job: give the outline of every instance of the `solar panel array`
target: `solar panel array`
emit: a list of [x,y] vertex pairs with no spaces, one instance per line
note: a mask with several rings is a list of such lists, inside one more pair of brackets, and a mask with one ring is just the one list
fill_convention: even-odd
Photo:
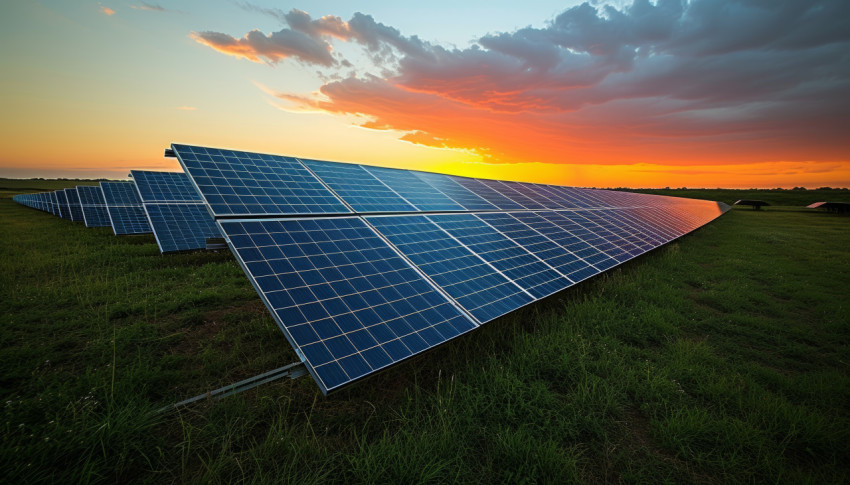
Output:
[[130,182],[102,182],[100,183],[113,230],[116,235],[141,234],[151,233],[151,230],[134,183]]
[[184,173],[143,171],[132,170],[131,174],[138,190],[146,214],[159,247],[162,253],[184,251],[205,248],[207,238],[222,237],[219,230],[197,191]]
[[729,207],[715,202],[601,190],[481,179],[183,145],[171,145],[186,173],[132,171],[132,182],[109,182],[37,194],[16,195],[16,202],[94,227],[111,227],[116,235],[153,233],[162,253],[204,248],[207,238],[222,235],[305,366],[324,393],[331,392],[468,332],[517,309],[551,295],[686,234],[721,215]]
[[161,252],[166,253],[206,248],[208,238],[220,238],[222,234],[194,186],[184,174],[167,172],[133,171],[134,180],[127,182],[102,182],[98,185],[85,185],[49,192],[17,195],[12,198],[17,202],[74,221],[84,222],[87,227],[112,227],[114,234],[147,234],[153,231]]
[[729,207],[715,202],[549,185],[498,181],[174,144],[172,148],[267,307],[324,393],[330,392],[472,330],[492,320],[548,296],[686,234],[721,215]]

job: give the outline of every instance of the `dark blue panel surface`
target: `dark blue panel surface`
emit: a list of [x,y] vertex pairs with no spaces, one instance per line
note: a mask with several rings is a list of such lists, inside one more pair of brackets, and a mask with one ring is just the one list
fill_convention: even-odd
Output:
[[607,229],[630,244],[638,249],[638,254],[648,251],[661,244],[652,234],[646,233],[643,229],[632,223],[629,217],[624,214],[623,210],[607,209],[601,209],[596,211],[587,211],[589,215],[586,215],[590,220]]
[[561,290],[572,284],[569,280],[538,258],[506,237],[484,221],[471,214],[454,214],[450,215],[433,215],[427,217],[465,246],[485,260],[504,275],[529,292],[534,298],[539,299]]
[[500,193],[523,207],[527,209],[542,209],[549,208],[542,204],[515,190],[521,185],[516,183],[496,180],[488,180],[482,179],[481,182],[490,188]]
[[574,209],[578,207],[574,201],[566,198],[561,194],[554,190],[552,190],[550,186],[539,184],[523,184],[528,191],[538,194],[539,200],[546,200],[545,206],[555,209]]
[[111,227],[111,221],[107,209],[105,205],[96,206],[91,205],[89,206],[82,206],[84,221],[87,227]]
[[222,236],[212,216],[186,174],[170,172],[135,171],[131,172],[139,193],[142,203],[161,252],[165,253],[201,249],[206,248],[206,238]]
[[143,205],[159,247],[162,253],[193,250],[205,248],[207,238],[221,237],[221,233],[206,207],[202,204],[174,203],[144,203]]
[[[548,238],[589,265],[593,269],[577,275],[587,277],[602,271],[602,267],[610,267],[616,264],[614,260],[585,242],[581,237],[561,227],[558,223],[566,225],[569,221],[550,211],[533,213],[529,212],[512,213],[511,215]],[[553,222],[542,215],[546,215],[556,221]],[[570,275],[571,280],[577,278]]]
[[142,206],[107,206],[107,210],[113,230],[116,235],[122,235],[145,234],[151,233],[151,229],[146,215]]
[[423,180],[442,193],[467,210],[497,210],[498,208],[472,192],[458,183],[453,177],[442,174],[422,172],[411,172],[416,176]]
[[100,186],[77,186],[77,191],[82,205],[100,205],[105,206],[106,203]]
[[370,173],[420,211],[464,211],[463,207],[409,171],[377,167],[363,167]]
[[414,207],[359,165],[301,159],[304,164],[308,167],[328,186],[357,212],[396,212],[417,211]]
[[459,177],[452,177],[456,182],[462,186],[501,210],[510,210],[525,209],[525,207],[506,197],[499,192],[491,188],[480,180],[471,178]]
[[103,194],[105,202],[107,206],[140,206],[141,202],[134,182],[101,182],[100,184]]
[[64,190],[56,190],[55,194],[57,198],[60,218],[61,217],[68,220],[72,220],[71,217],[70,207],[68,203],[67,196]]
[[597,207],[601,205],[600,203],[596,202],[586,194],[583,190],[572,187],[556,186],[548,185],[547,189],[551,192],[560,196],[564,200],[568,202],[563,205],[567,208],[578,208]]
[[438,292],[359,218],[336,218],[226,221],[219,222],[237,256],[290,340],[299,352],[324,392],[328,392],[475,328],[475,324]]
[[268,216],[279,215],[345,213],[350,212],[345,205],[315,178],[299,161],[289,157],[173,144],[172,147],[180,162],[191,178],[215,216]]
[[83,215],[79,197],[76,188],[65,188],[64,191],[67,198],[71,216],[71,221],[83,221]]
[[[537,184],[503,181],[502,183],[512,189],[517,193],[541,207],[548,209],[563,209],[564,207],[557,199],[548,194],[543,190],[539,189]],[[523,201],[523,205],[527,205],[527,202]]]
[[681,235],[672,224],[667,223],[664,219],[663,212],[656,208],[636,208],[632,209],[623,209],[622,213],[631,219],[634,223],[640,227],[645,228],[645,232],[651,234],[658,239],[659,244],[663,244]]
[[557,242],[601,271],[607,270],[620,262],[613,256],[621,253],[616,246],[574,220],[574,213],[567,211],[556,212],[552,211],[541,211],[536,213],[555,226],[567,236],[549,236],[554,239],[557,237],[561,238]]
[[139,193],[142,202],[202,202],[203,200],[185,173],[132,170],[131,174]]
[[465,309],[483,323],[498,317],[531,302],[533,298],[479,257],[466,248],[426,217],[426,216],[408,216],[366,217],[368,221],[409,259]]
[[478,217],[485,221],[529,251],[542,259],[557,270],[568,277],[572,282],[578,282],[599,272],[586,262],[560,245],[514,217],[518,213],[489,213],[487,214],[478,214]]
[[102,190],[99,186],[77,186],[77,191],[80,199],[84,222],[87,227],[109,227],[111,224],[105,203]]
[[49,193],[51,194],[52,204],[52,208],[51,212],[56,216],[62,217],[61,216],[61,205],[60,207],[57,191],[56,191]]
[[593,221],[598,218],[594,211],[563,211],[558,214],[567,218],[573,223],[582,227],[597,237],[589,239],[586,241],[618,262],[623,262],[642,253],[640,249],[623,239],[604,227]]

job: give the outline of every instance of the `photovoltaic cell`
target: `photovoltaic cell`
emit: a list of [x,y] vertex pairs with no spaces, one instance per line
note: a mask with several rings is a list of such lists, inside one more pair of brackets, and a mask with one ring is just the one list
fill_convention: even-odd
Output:
[[108,206],[107,209],[113,230],[116,235],[150,234],[151,232],[148,220],[143,208],[140,206]]
[[63,219],[72,220],[70,209],[66,193],[62,190],[54,191],[58,201],[59,210],[59,214]]
[[377,167],[363,167],[368,172],[406,200],[420,211],[464,211],[463,207],[409,171]]
[[82,210],[76,188],[66,188],[64,190],[68,203],[70,211],[71,221],[83,221],[83,215]]
[[517,183],[507,183],[502,181],[481,179],[480,182],[526,209],[544,209],[548,207],[530,198],[515,189],[521,185]]
[[578,282],[599,272],[588,263],[515,217],[513,213],[488,213],[476,215],[481,219],[489,224],[544,261],[564,275],[572,282]]
[[[563,209],[564,206],[548,195],[541,190],[537,188],[536,184],[502,181],[500,182],[505,185],[537,206],[547,209]],[[527,205],[527,203],[523,201],[523,205]]]
[[598,238],[593,240],[593,245],[614,259],[618,262],[623,262],[641,253],[640,249],[629,243],[609,230],[593,221],[593,219],[599,219],[594,215],[594,211],[565,211],[558,214],[569,219],[574,223],[584,228]]
[[107,206],[141,206],[141,200],[133,182],[101,182],[100,184],[103,194],[105,202]]
[[568,201],[568,204],[564,204],[566,208],[580,208],[597,207],[601,205],[599,202],[594,202],[593,198],[588,195],[589,190],[562,186],[551,186],[551,185],[546,188],[551,192],[560,196],[564,200]]
[[430,215],[429,219],[474,253],[489,263],[504,275],[537,299],[547,296],[568,286],[572,283],[542,260],[506,237],[484,221],[471,214],[455,214],[451,215]]
[[497,210],[498,208],[464,187],[450,176],[442,174],[419,172],[411,172],[415,175],[442,193],[467,210]]
[[287,157],[182,145],[172,145],[172,149],[211,209],[214,216],[261,216],[307,214],[347,213],[351,212],[297,160]]
[[116,235],[145,234],[152,232],[134,183],[130,182],[102,182],[100,184],[113,230]]
[[203,200],[185,173],[132,170],[131,175],[136,184],[142,203],[149,202],[193,202],[202,203]]
[[87,227],[110,227],[111,224],[103,196],[102,189],[98,186],[77,186],[77,192],[80,199],[84,222]]
[[[511,215],[548,238],[595,269],[594,274],[617,264],[615,261],[586,242],[582,236],[590,233],[579,226],[575,230],[581,230],[581,234],[575,234],[565,228],[570,221],[554,211],[545,211],[541,212],[525,212],[511,213]],[[575,279],[572,275],[568,275],[571,279]]]
[[452,177],[457,183],[494,206],[501,210],[510,210],[525,209],[525,207],[510,199],[499,192],[491,188],[478,179],[459,177]]
[[336,218],[224,221],[219,222],[235,253],[282,328],[325,393],[349,382],[386,367],[475,328],[475,324],[438,292],[358,217]]
[[366,217],[367,221],[371,224],[423,272],[481,323],[489,321],[533,301],[532,297],[516,284],[509,280],[492,266],[424,216],[388,216],[384,217]]
[[207,238],[221,237],[221,233],[209,213],[207,208],[202,204],[174,203],[144,203],[143,206],[154,233],[158,245],[162,253],[192,250],[205,248]]
[[61,217],[61,210],[57,193],[56,191],[49,193],[51,194],[52,204],[52,213],[56,216]]
[[[576,222],[574,214],[568,211],[557,212],[551,211],[541,211],[536,213],[555,226],[563,233],[569,236],[565,239],[561,236],[558,242],[571,251],[602,271],[606,270],[618,264],[618,260],[612,255],[619,253],[614,251],[614,245],[597,234]],[[553,239],[558,236],[552,234]]]
[[133,170],[131,174],[134,180],[157,243],[162,253],[193,250],[205,248],[207,238],[222,236],[203,200],[185,173],[142,171]]
[[359,165],[301,159],[304,164],[308,167],[341,198],[357,212],[361,213],[378,212],[402,212],[415,211],[416,208]]

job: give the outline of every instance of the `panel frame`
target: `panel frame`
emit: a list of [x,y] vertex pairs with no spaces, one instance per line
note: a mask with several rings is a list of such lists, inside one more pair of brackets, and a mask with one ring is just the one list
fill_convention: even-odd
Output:
[[229,219],[216,219],[216,224],[239,265],[271,315],[277,326],[282,332],[295,353],[324,395],[340,390],[385,371],[404,361],[408,361],[416,356],[441,346],[463,335],[469,334],[479,328],[481,324],[458,304],[455,300],[445,293],[443,289],[428,278],[414,265],[392,244],[362,216],[353,214],[335,217],[333,219],[352,219],[360,221],[412,270],[449,304],[458,310],[459,314],[468,320],[474,326],[469,330],[461,333],[438,344],[413,353],[409,356],[339,385],[328,389],[324,382],[310,363],[278,314],[242,258],[240,257],[236,247],[222,226],[222,223],[268,222],[325,219],[321,216],[251,218]]
[[312,178],[318,181],[319,185],[328,191],[329,187],[298,158],[294,157],[253,152],[247,152],[238,150],[172,143],[171,148],[175,155],[183,170],[187,175],[192,185],[201,197],[203,202],[214,219],[270,218],[285,217],[335,216],[343,216],[353,214],[348,211],[350,206],[342,200],[342,198],[331,189],[330,194],[342,207],[348,209],[343,212],[306,213],[292,212],[260,213],[218,214],[214,209],[195,179],[186,163],[183,159],[181,152],[178,146],[184,146],[192,148],[200,148],[245,153],[253,154],[261,156],[267,156],[280,157],[290,159],[301,168],[307,172]]

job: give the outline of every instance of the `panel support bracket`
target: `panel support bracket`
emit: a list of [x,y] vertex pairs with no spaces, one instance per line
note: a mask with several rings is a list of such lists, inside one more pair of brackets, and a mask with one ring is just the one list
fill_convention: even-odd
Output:
[[286,377],[293,379],[300,377],[307,374],[307,370],[305,366],[301,361],[290,364],[223,387],[164,407],[157,410],[156,413],[161,413],[178,409],[201,400],[209,400],[213,399],[218,400],[253,388],[265,383],[271,382]]

